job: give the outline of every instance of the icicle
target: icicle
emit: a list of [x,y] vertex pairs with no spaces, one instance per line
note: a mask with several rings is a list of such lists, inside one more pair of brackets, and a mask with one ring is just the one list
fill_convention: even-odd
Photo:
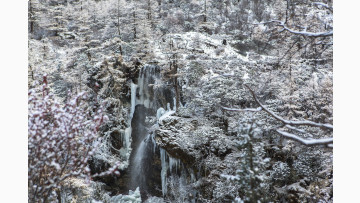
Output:
[[151,106],[151,101],[148,99],[146,99],[142,101],[144,105],[146,108],[150,108]]
[[157,122],[161,116],[165,114],[166,111],[164,110],[166,109],[160,108],[157,110],[157,116],[156,114]]
[[128,158],[130,154],[129,155],[130,147],[130,138],[132,133],[132,129],[131,126],[127,128],[126,128],[124,133],[123,142],[123,146],[126,150],[126,157]]
[[194,183],[196,181],[196,177],[193,170],[191,169],[189,169],[191,180],[190,178],[191,183]]
[[171,111],[170,104],[171,103],[167,103],[167,111]]
[[172,169],[174,164],[174,159],[173,158],[169,156],[169,161],[170,175],[172,173]]
[[167,171],[168,165],[167,167],[166,157],[167,155],[165,150],[161,148],[160,147],[160,152],[161,164],[162,168],[161,173],[162,191],[162,193],[164,197],[167,193],[167,183],[166,185],[167,181],[166,179],[167,177]]
[[130,123],[133,116],[135,110],[136,102],[136,93],[137,85],[133,83],[131,83],[131,106],[130,119]]
[[156,144],[155,135],[153,134],[152,133],[151,138],[153,146],[153,153],[155,153],[156,149]]
[[174,96],[173,101],[173,111],[176,111],[176,98]]
[[178,165],[180,165],[180,160],[176,158],[174,158],[170,156],[169,157],[169,164],[170,172],[171,174],[172,170],[174,167],[175,165],[175,170],[177,174],[177,172]]
[[139,101],[136,103],[143,104],[144,102],[144,75],[141,71],[139,78],[138,79],[138,83],[139,91],[140,101]]

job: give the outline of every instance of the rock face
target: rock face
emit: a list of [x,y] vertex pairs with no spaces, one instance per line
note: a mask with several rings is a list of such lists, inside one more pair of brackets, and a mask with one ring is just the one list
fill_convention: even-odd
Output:
[[[200,191],[196,199],[200,201],[210,200],[214,202],[223,201],[231,201],[235,198],[224,186],[229,184],[228,180],[221,178],[221,174],[228,174],[236,170],[239,164],[239,158],[236,154],[237,150],[232,139],[225,135],[224,131],[218,127],[214,127],[210,121],[204,118],[190,118],[179,113],[160,119],[159,124],[155,130],[156,139],[157,145],[166,150],[169,155],[180,160],[188,169],[192,169],[197,175],[197,181],[192,184],[193,189]],[[235,188],[236,184],[230,184]]]

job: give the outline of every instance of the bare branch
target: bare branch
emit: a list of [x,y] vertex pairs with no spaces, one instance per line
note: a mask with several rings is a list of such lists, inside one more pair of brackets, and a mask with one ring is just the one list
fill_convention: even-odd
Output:
[[309,133],[304,130],[297,128],[294,127],[290,125],[285,125],[286,128],[296,131],[300,133],[306,134],[307,135],[311,137],[315,137],[310,133]]
[[307,146],[324,145],[331,147],[333,142],[333,138],[314,139],[304,139],[297,136],[293,134],[286,132],[278,130],[276,130],[276,132],[283,136],[287,138],[295,141]]
[[280,22],[282,23],[277,24],[282,27],[286,30],[291,33],[305,36],[310,37],[328,37],[333,35],[333,30],[326,32],[318,32],[316,33],[312,32],[300,31],[296,31],[291,29],[286,26],[284,22]]
[[331,124],[327,124],[317,123],[310,121],[293,121],[287,120],[277,115],[273,112],[267,108],[259,101],[254,92],[248,85],[244,84],[244,86],[248,88],[253,97],[256,102],[263,110],[276,119],[280,121],[285,124],[292,125],[305,125],[315,127],[317,127],[329,129],[333,130],[333,126]]
[[225,107],[222,106],[223,109],[229,111],[233,111],[242,112],[246,111],[255,112],[261,111],[262,109],[261,107],[255,108],[257,109],[253,108],[238,109],[237,109]]
[[281,21],[277,20],[272,20],[270,21],[258,23],[252,24],[255,25],[265,24],[274,23],[278,23],[278,26],[281,26],[283,28],[280,32],[284,31],[285,30],[291,33],[308,37],[326,37],[333,36],[333,30],[326,32],[316,32],[298,31],[292,29],[286,26],[286,22]]
[[327,9],[332,12],[333,12],[333,8],[330,6],[321,2],[315,2],[312,4],[321,6]]

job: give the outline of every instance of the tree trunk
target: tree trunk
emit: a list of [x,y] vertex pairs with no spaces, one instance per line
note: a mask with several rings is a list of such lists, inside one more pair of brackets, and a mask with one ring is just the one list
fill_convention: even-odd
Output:
[[34,29],[34,25],[33,21],[34,19],[33,15],[34,15],[33,13],[32,2],[33,1],[29,0],[29,19],[28,19],[30,22],[30,33],[33,33]]
[[206,4],[206,0],[205,0],[204,9],[204,22],[207,22],[207,13]]
[[118,20],[117,18],[118,22],[118,24],[117,25],[119,37],[121,38],[120,25],[120,0],[118,0],[117,16]]
[[177,72],[178,70],[178,66],[176,58],[176,54],[175,56],[174,65],[174,75],[175,73],[174,82],[175,89],[176,99],[176,110],[177,112],[180,106],[180,92],[178,82]]
[[136,29],[136,18],[135,7],[133,13],[134,25],[133,29],[134,35],[134,42],[136,39],[137,32]]

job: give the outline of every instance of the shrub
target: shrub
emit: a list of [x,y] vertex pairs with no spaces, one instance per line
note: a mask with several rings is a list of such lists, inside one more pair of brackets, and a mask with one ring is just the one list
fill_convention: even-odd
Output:
[[35,89],[30,89],[28,97],[28,194],[29,202],[49,202],[61,197],[58,196],[60,185],[66,179],[72,177],[83,177],[90,178],[90,170],[88,166],[88,160],[94,152],[96,144],[100,142],[97,132],[101,124],[108,118],[103,115],[101,108],[95,111],[96,116],[91,116],[92,111],[87,109],[84,101],[86,94],[82,93],[69,100],[63,105],[56,101],[54,95],[50,93],[47,84],[46,76],[44,76],[44,84],[40,87],[40,91],[37,95]]

